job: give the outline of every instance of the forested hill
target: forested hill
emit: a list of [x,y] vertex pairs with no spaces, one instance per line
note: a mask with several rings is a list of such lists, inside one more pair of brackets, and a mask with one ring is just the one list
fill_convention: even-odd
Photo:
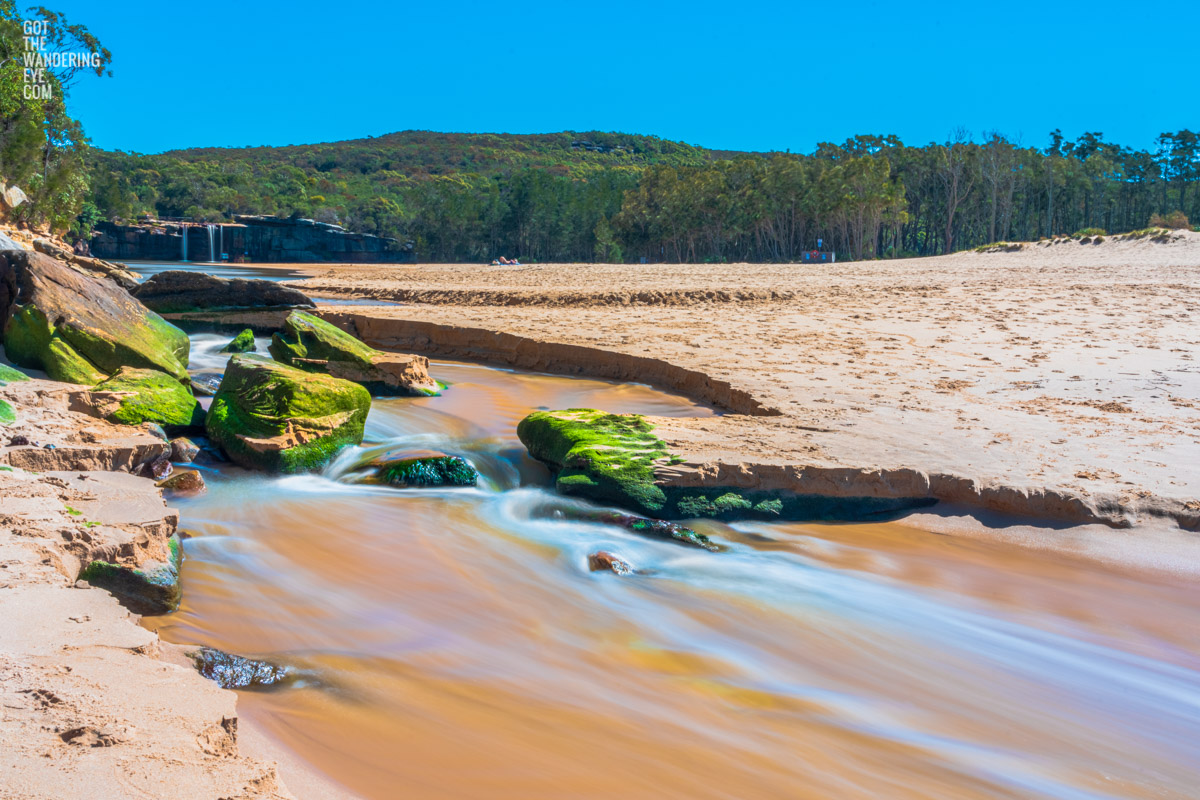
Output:
[[993,132],[980,142],[961,132],[945,142],[910,147],[892,136],[857,136],[839,145],[823,144],[812,154],[719,152],[653,137],[617,133],[455,134],[411,131],[336,143],[271,147],[190,149],[151,155],[96,151],[89,153],[90,199],[76,225],[82,231],[99,218],[132,220],[142,214],[220,221],[237,214],[295,215],[341,224],[350,229],[414,242],[419,259],[435,261],[487,260],[502,255],[542,261],[788,261],[822,244],[845,259],[937,254],[1004,240],[1025,240],[1084,231],[1125,232],[1165,221],[1179,227],[1200,216],[1200,137],[1186,130],[1161,135],[1152,150],[1140,150],[1105,141],[1100,133],[1086,133],[1075,142],[1051,132],[1044,147],[1023,146]]
[[197,148],[164,152],[165,157],[194,162],[213,160],[263,164],[287,164],[325,174],[399,172],[409,175],[443,175],[459,172],[495,174],[522,167],[563,168],[576,171],[593,167],[646,166],[656,164],[675,166],[699,166],[711,160],[710,151],[682,143],[646,136],[599,132],[565,132],[544,134],[442,133],[423,131],[403,131],[376,137],[320,144],[238,148]]

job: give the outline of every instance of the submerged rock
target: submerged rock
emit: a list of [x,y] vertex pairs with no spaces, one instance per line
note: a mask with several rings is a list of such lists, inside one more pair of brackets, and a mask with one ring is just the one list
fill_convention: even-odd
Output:
[[255,351],[256,347],[253,331],[248,328],[240,332],[231,342],[221,349],[221,353],[241,353]]
[[628,575],[634,572],[632,568],[626,561],[607,551],[599,551],[588,555],[589,570],[594,572],[599,571],[610,571],[618,575]]
[[156,458],[146,463],[142,468],[142,472],[145,477],[149,477],[157,481],[162,481],[172,474],[174,468],[167,455],[161,455]]
[[169,613],[177,608],[180,600],[179,572],[182,556],[178,536],[172,536],[168,541],[169,556],[166,562],[148,561],[136,568],[99,560],[90,562],[79,574],[78,579],[96,587],[103,588],[115,596],[121,604],[135,613],[149,615]]
[[370,482],[380,483],[395,486],[475,486],[480,475],[471,464],[461,457],[445,455],[434,455],[386,460],[372,464],[375,470]]
[[206,485],[200,472],[194,469],[186,469],[173,472],[170,476],[155,483],[159,488],[175,494],[186,495],[200,494],[206,491]]
[[191,390],[172,377],[156,370],[123,367],[111,377],[97,384],[86,398],[77,398],[74,406],[89,405],[93,412],[112,422],[129,425],[139,425],[143,423],[157,423],[168,431],[200,428],[203,424],[204,412]]
[[282,307],[313,307],[314,303],[299,290],[283,286],[277,282],[263,279],[225,279],[190,270],[168,270],[153,276],[135,289],[132,294],[147,307],[159,313],[187,312],[208,309]]
[[210,440],[220,446],[234,462],[246,467],[276,472],[293,473],[320,469],[344,444],[361,444],[365,422],[370,406],[370,395],[362,386],[330,376],[302,371],[260,356],[239,353],[231,359],[220,388],[208,413],[206,427]]
[[289,677],[291,670],[283,666],[278,666],[265,661],[251,659],[207,647],[203,647],[198,651],[190,655],[197,669],[203,676],[212,680],[225,689],[240,689],[258,687],[269,687],[279,683]]
[[293,311],[286,319],[283,331],[274,335],[269,348],[271,354],[276,360],[302,369],[325,373],[361,384],[374,394],[429,396],[439,394],[440,387],[429,375],[427,357],[389,353],[372,348],[328,322],[302,311]]
[[185,380],[190,343],[185,333],[146,308],[118,286],[40,253],[24,251],[0,251],[0,326],[7,357],[19,366],[44,370],[54,380],[93,385],[125,366],[159,370],[179,380]]

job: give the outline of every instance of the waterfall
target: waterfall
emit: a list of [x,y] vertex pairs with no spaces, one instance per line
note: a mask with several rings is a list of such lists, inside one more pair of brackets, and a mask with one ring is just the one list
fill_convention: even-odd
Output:
[[218,226],[219,234],[219,248],[218,252],[219,258],[216,260],[223,260],[225,251],[224,252],[223,235],[223,225]]
[[186,262],[187,260],[187,246],[188,230],[186,225],[181,223],[180,227],[181,233],[182,254],[181,261]]
[[215,262],[219,260],[215,249],[215,228],[216,226],[210,223],[206,225],[208,238],[210,262]]

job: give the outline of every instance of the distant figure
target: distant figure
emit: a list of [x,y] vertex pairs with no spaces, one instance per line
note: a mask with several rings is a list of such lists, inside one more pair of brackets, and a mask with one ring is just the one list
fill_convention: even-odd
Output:
[[520,264],[518,259],[514,259],[510,260],[504,257],[499,257],[498,259],[491,262],[491,266],[498,266],[502,265],[509,266],[519,266]]
[[90,256],[90,245],[87,239],[83,238],[78,238],[73,245],[73,251],[76,256]]

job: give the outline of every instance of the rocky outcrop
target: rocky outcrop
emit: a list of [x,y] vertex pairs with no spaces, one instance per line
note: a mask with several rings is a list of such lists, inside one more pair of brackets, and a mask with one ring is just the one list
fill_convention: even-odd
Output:
[[253,330],[248,328],[243,330],[228,344],[220,350],[224,353],[242,353],[256,351],[256,345]]
[[0,251],[0,327],[8,359],[21,366],[44,370],[52,379],[72,383],[93,385],[125,366],[155,369],[186,382],[189,344],[186,334],[146,308],[119,287],[45,255],[26,251]]
[[168,261],[186,258],[195,261],[215,261],[223,254],[250,261],[286,263],[310,263],[321,262],[360,263],[413,261],[413,246],[392,239],[347,231],[339,226],[310,220],[242,215],[232,224],[206,225],[149,222],[137,225],[119,225],[105,221],[98,223],[89,245],[94,254],[105,259]]
[[555,474],[555,487],[560,493],[612,504],[663,520],[698,518],[784,520],[867,519],[930,505],[936,500],[928,496],[904,497],[786,492],[710,482],[689,486],[679,481],[671,468],[685,460],[667,449],[667,445],[654,432],[654,425],[640,415],[610,414],[592,409],[573,409],[562,411],[534,412],[518,424],[518,436],[533,457],[547,464]]
[[274,335],[269,350],[276,360],[302,369],[322,372],[361,384],[374,394],[426,396],[438,394],[440,387],[429,375],[427,357],[384,352],[366,345],[354,337],[320,318],[302,311],[294,311],[286,317],[283,331]]
[[299,290],[286,287],[277,282],[263,279],[227,279],[189,270],[170,270],[155,275],[134,289],[132,294],[148,308],[159,313],[179,313],[210,309],[292,307],[313,307],[313,302]]
[[101,278],[109,280],[128,291],[138,286],[137,276],[124,265],[111,263],[100,259],[78,254],[62,247],[47,239],[35,239],[32,243],[34,250],[49,256],[59,261],[71,264]]
[[140,425],[147,422],[161,425],[167,433],[172,434],[203,428],[204,412],[191,390],[172,377],[156,370],[122,367],[114,375],[98,384],[90,391],[77,393],[74,398],[73,408],[125,425]]
[[210,439],[221,447],[234,462],[246,467],[274,472],[297,473],[321,468],[345,444],[361,444],[365,422],[370,406],[370,394],[357,384],[326,375],[310,373],[256,355],[238,354],[231,359],[207,417],[206,428]]

